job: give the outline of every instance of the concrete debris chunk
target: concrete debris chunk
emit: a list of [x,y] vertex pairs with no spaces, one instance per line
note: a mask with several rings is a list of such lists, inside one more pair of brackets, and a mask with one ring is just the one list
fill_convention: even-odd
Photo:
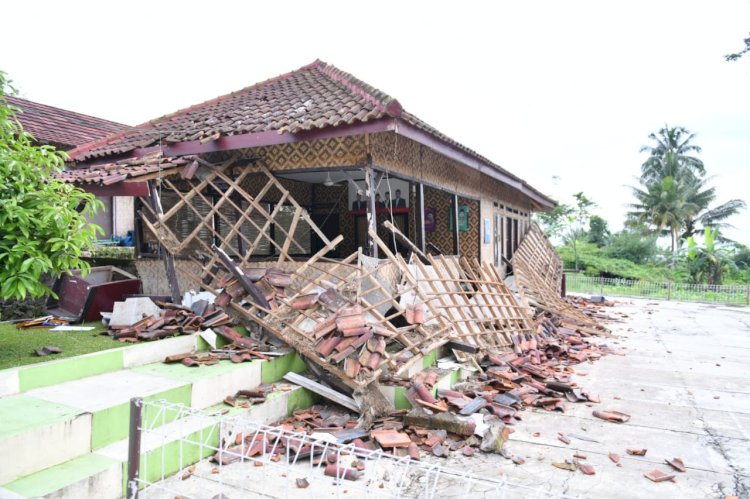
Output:
[[502,453],[504,446],[510,435],[510,429],[501,421],[493,418],[488,421],[489,427],[485,430],[480,447],[483,452],[498,453]]

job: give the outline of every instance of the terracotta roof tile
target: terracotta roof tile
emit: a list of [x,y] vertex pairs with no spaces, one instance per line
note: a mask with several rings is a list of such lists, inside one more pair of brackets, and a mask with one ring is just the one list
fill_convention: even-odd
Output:
[[16,116],[26,132],[31,134],[39,141],[52,144],[64,149],[69,149],[82,144],[103,138],[115,132],[130,128],[126,125],[42,104],[13,96],[7,96],[8,103],[20,109]]
[[126,153],[163,143],[167,144],[191,141],[209,142],[224,136],[263,132],[294,133],[302,131],[363,123],[386,117],[398,118],[441,141],[520,182],[528,189],[538,192],[520,179],[480,154],[445,135],[410,113],[406,112],[395,98],[329,64],[318,60],[299,69],[150,121],[139,126],[78,147],[69,153],[73,160],[79,162]]
[[154,154],[139,158],[132,158],[110,163],[96,165],[70,169],[61,172],[55,176],[68,183],[110,185],[127,179],[176,168],[186,165],[196,160],[195,156],[165,157],[158,154]]
[[80,147],[70,153],[78,161],[124,153],[163,142],[172,143],[212,138],[216,133],[220,136],[271,131],[282,133],[361,123],[388,116],[397,117],[401,112],[401,107],[396,100],[383,92],[324,62],[317,61],[298,70],[273,78],[238,91],[145,123],[135,128]]

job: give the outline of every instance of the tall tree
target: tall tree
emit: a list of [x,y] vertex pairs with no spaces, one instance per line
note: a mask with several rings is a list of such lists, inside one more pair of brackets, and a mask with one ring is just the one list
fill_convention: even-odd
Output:
[[611,236],[607,221],[598,215],[592,215],[589,222],[588,241],[595,244],[600,248],[605,246],[609,243]]
[[[698,233],[704,232],[707,227],[716,230],[732,227],[726,220],[746,208],[746,203],[740,199],[732,199],[717,206],[711,207],[716,198],[716,188],[708,185],[710,178],[692,178],[687,181],[693,183],[687,189],[689,201],[697,210],[685,218],[679,241],[683,241]],[[728,240],[717,232],[716,237],[724,241]]]
[[676,252],[679,237],[684,225],[684,220],[697,211],[697,207],[689,202],[689,194],[683,183],[670,175],[660,180],[641,181],[642,187],[633,187],[632,190],[637,202],[630,205],[631,210],[628,215],[642,223],[646,223],[653,227],[657,233],[666,232],[670,235],[672,252]]
[[84,215],[94,215],[101,203],[95,200],[94,196],[55,178],[54,174],[62,169],[65,155],[50,146],[36,144],[32,136],[25,132],[15,116],[17,110],[7,104],[6,92],[13,91],[4,73],[0,70],[0,299],[22,299],[27,296],[40,297],[51,291],[43,282],[42,276],[49,275],[55,277],[71,269],[87,269],[88,265],[81,257],[81,250],[91,247],[99,228],[88,221]]
[[690,174],[701,177],[705,172],[703,161],[695,155],[703,150],[692,142],[696,135],[683,127],[670,128],[667,124],[656,133],[651,133],[648,137],[655,144],[642,146],[640,151],[649,153],[649,157],[643,164],[641,178],[647,180],[653,180],[662,179],[668,176],[675,177]]
[[701,152],[701,148],[693,143],[695,135],[685,128],[665,126],[657,132],[649,135],[653,144],[641,147],[641,152],[646,152],[650,155],[641,166],[640,186],[632,188],[637,202],[631,205],[630,217],[643,223],[647,223],[659,233],[666,233],[670,235],[673,254],[681,245],[682,241],[706,227],[717,228],[727,225],[726,219],[744,209],[745,204],[742,200],[734,199],[713,208],[709,207],[716,197],[715,188],[708,185],[710,178],[705,177],[705,168],[702,160],[696,156]]

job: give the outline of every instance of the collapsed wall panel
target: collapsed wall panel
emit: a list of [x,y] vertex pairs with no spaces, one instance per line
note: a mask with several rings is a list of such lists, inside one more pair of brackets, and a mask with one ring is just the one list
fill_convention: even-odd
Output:
[[[328,239],[312,221],[307,212],[267,169],[247,166],[234,170],[234,159],[220,165],[201,162],[201,167],[189,176],[159,178],[162,191],[178,199],[165,213],[152,212],[150,217],[144,217],[144,224],[158,239],[170,255],[190,258],[199,263],[197,270],[183,269],[192,286],[215,293],[217,304],[228,307],[278,337],[354,389],[369,385],[386,369],[393,374],[400,373],[434,349],[448,341],[453,326],[442,318],[426,325],[414,320],[413,309],[399,302],[400,293],[409,291],[401,286],[398,270],[391,262],[371,259],[357,252],[339,262],[325,257],[343,238]],[[291,256],[295,248],[307,253],[310,230],[321,240],[321,249],[302,263]],[[250,174],[262,172],[263,187],[250,193],[243,182]],[[266,257],[270,248],[275,260],[271,266],[250,261],[260,247]],[[191,213],[189,231],[184,228],[185,213]],[[275,198],[275,203],[265,203],[266,196]],[[298,230],[302,223],[310,229]]]
[[601,326],[594,320],[569,303],[561,297],[561,285],[563,270],[562,260],[552,245],[537,225],[532,224],[527,234],[519,245],[511,260],[516,288],[523,300],[533,307],[561,318],[591,334],[606,334],[607,330]]
[[[411,291],[400,294],[402,301],[416,305],[424,304],[427,323],[439,319],[452,325],[452,339],[466,344],[484,353],[506,350],[524,336],[534,335],[535,331],[529,309],[525,304],[519,303],[504,282],[498,269],[488,262],[481,264],[475,259],[470,260],[462,257],[438,255],[425,255],[391,224],[386,222],[385,226],[412,249],[412,257],[408,263],[398,254],[392,254],[385,243],[373,233],[369,234],[382,250],[399,268],[402,274],[402,286],[411,285]],[[462,352],[456,352],[460,359],[466,357]]]

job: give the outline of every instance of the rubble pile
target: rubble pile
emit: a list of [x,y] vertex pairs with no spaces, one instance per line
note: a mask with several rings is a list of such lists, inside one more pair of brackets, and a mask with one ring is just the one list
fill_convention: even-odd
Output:
[[[459,383],[453,389],[435,388],[440,374],[435,369],[422,371],[411,378],[387,377],[386,382],[407,388],[405,395],[412,406],[411,410],[393,410],[387,416],[375,420],[371,428],[362,428],[359,424],[359,415],[338,406],[314,406],[308,409],[295,411],[293,415],[272,424],[290,432],[304,433],[313,436],[327,435],[325,440],[341,444],[352,444],[357,449],[368,451],[378,450],[398,456],[420,460],[424,452],[437,457],[447,457],[456,451],[469,458],[477,452],[498,453],[522,465],[523,459],[516,459],[504,447],[514,424],[521,420],[525,409],[531,407],[552,411],[564,411],[567,403],[598,404],[599,398],[571,380],[575,365],[593,360],[612,352],[606,347],[590,343],[585,333],[554,324],[548,317],[537,317],[537,337],[514,340],[514,351],[500,354],[488,354],[479,365],[481,372]],[[248,458],[273,453],[272,459],[281,459],[287,450],[293,450],[298,457],[308,457],[316,461],[327,459],[321,448],[315,456],[311,448],[289,448],[290,442],[244,442],[240,435],[225,448],[230,451],[243,451]],[[270,387],[264,386],[254,390],[240,392],[225,402],[234,407],[241,396],[250,404],[263,400]],[[593,468],[577,460],[568,465],[585,473],[593,473]],[[620,417],[610,411],[598,411],[607,416]]]
[[223,360],[228,360],[233,363],[240,363],[259,359],[269,361],[270,357],[280,354],[275,347],[265,342],[246,336],[241,335],[237,330],[229,326],[221,325],[210,331],[226,340],[227,344],[220,348],[215,348],[208,352],[199,353],[191,352],[168,356],[164,359],[164,363],[175,363],[179,362],[188,367],[198,367],[202,365],[214,365]]
[[[160,301],[152,302],[147,298],[140,298],[134,300],[148,300],[152,305],[143,306],[141,301],[134,306],[136,310],[135,314],[131,314],[129,320],[119,321],[118,305],[135,299],[130,298],[124,302],[115,302],[115,310],[110,316],[108,333],[113,339],[127,342],[150,341],[161,339],[183,334],[193,334],[211,328],[232,323],[232,318],[221,309],[205,300],[197,300],[191,307]],[[131,318],[135,315],[136,319]]]

